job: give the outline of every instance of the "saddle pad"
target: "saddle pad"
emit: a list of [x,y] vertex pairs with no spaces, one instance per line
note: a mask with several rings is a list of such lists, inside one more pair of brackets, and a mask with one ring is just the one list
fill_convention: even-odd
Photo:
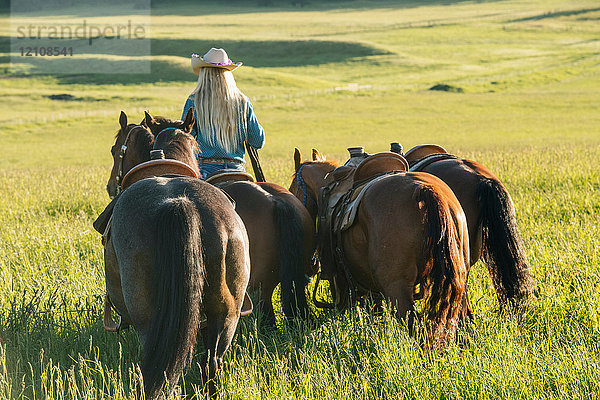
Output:
[[146,178],[167,175],[178,175],[198,178],[198,174],[190,166],[183,162],[171,159],[160,159],[156,160],[151,160],[138,165],[133,168],[127,173],[123,179],[122,185],[123,191],[132,184],[138,181]]
[[206,178],[206,182],[210,183],[214,185],[225,182],[230,181],[247,181],[254,182],[254,178],[249,173],[235,170],[231,171],[232,170],[221,170],[223,171],[218,171],[210,175]]
[[344,207],[340,211],[339,215],[335,217],[335,222],[336,228],[345,231],[353,225],[360,203],[366,192],[371,186],[380,181],[396,174],[401,171],[393,172],[379,176],[361,185],[354,188],[350,196],[351,201]]
[[442,147],[438,145],[429,144],[422,145],[416,146],[412,148],[406,152],[405,157],[409,164],[411,165],[427,156],[434,154],[447,154],[447,151]]
[[409,166],[408,163],[404,157],[396,153],[388,152],[382,152],[369,156],[360,163],[354,174],[354,182],[356,183],[370,178],[382,173],[394,171],[408,171]]

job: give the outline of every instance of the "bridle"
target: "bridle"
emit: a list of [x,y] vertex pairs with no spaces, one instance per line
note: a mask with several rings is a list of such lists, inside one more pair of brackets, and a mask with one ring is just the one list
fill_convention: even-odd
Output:
[[118,168],[117,174],[115,178],[116,182],[116,195],[119,195],[122,191],[122,186],[121,186],[123,178],[123,163],[126,152],[128,147],[127,146],[128,141],[133,130],[138,127],[145,129],[142,125],[134,125],[128,132],[124,141],[119,151],[119,155]]
[[302,191],[303,195],[303,204],[306,208],[307,204],[307,198],[308,200],[309,198],[318,209],[318,204],[317,202],[308,192],[306,183],[302,176],[302,169],[307,165],[306,163],[301,166],[300,167],[296,173],[296,177],[298,188]]

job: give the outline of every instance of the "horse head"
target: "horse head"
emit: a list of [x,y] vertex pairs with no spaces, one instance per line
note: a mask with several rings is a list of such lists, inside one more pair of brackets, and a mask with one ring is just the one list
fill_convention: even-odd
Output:
[[302,201],[305,207],[307,208],[313,219],[317,219],[318,209],[318,199],[319,189],[326,185],[326,176],[339,166],[336,162],[325,160],[316,149],[313,149],[313,160],[302,162],[300,151],[296,147],[294,156],[295,164],[295,170],[292,182],[290,186],[289,191]]
[[187,112],[185,120],[173,120],[160,116],[153,116],[146,111],[144,119],[139,124],[146,127],[155,135],[167,128],[176,128],[188,133],[190,133],[195,125],[195,118],[191,107]]
[[197,141],[190,133],[195,123],[194,115],[191,109],[188,112],[184,121],[178,120],[173,120],[163,117],[158,116],[154,117],[145,110],[145,117],[141,124],[145,124],[155,137],[152,150],[163,150],[165,158],[181,161],[187,164],[199,173],[197,158],[200,151]]
[[115,142],[111,149],[111,154],[113,158],[113,165],[107,185],[107,191],[110,197],[112,198],[119,194],[121,182],[126,173],[135,166],[150,159],[150,151],[154,137],[151,132],[141,125],[131,124],[127,124],[127,116],[122,110],[119,119],[120,128],[116,136]]

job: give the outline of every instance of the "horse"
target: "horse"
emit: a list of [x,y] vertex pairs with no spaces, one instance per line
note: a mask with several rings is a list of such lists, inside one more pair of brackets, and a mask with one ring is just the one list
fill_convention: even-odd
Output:
[[[310,314],[305,292],[309,277],[317,274],[311,259],[314,251],[314,224],[309,214],[301,202],[286,189],[273,183],[240,181],[227,184],[222,189],[235,200],[237,211],[245,225],[249,236],[251,268],[249,290],[259,291],[263,318],[266,325],[275,326],[275,315],[272,300],[273,290],[281,282],[281,303],[286,319],[308,319]],[[186,133],[186,147],[196,140],[189,134],[195,122],[193,114],[190,109],[184,121],[172,120],[161,117],[152,117],[147,111],[141,124],[150,130],[121,128],[117,136],[113,152],[114,164],[107,186],[109,195],[116,195],[119,179],[118,170],[128,171],[136,165],[149,159],[149,153],[153,146],[158,149],[168,147],[168,143],[173,141],[172,130],[166,128],[177,128]],[[165,150],[165,156],[185,162],[197,170],[197,160],[187,152],[174,153],[170,150]],[[117,151],[129,134],[128,146],[130,153],[120,159]],[[124,165],[119,169],[119,163]]]
[[[121,316],[121,326],[132,325],[139,336],[142,347],[141,368],[145,397],[149,399],[159,398],[166,384],[174,386],[181,376],[185,362],[193,351],[203,314],[206,320],[203,338],[207,353],[203,362],[203,379],[207,381],[210,394],[215,395],[215,376],[222,363],[223,354],[230,345],[238,322],[250,273],[249,244],[244,224],[237,214],[230,199],[217,188],[198,179],[187,177],[150,177],[133,183],[115,199],[111,222],[103,235],[107,299]],[[119,139],[125,131],[130,141],[113,147],[113,153],[118,160],[120,153],[124,168],[117,166],[116,171],[126,171],[131,153],[127,150],[133,144],[150,138],[143,127],[127,124],[127,116],[121,112]]]
[[445,149],[431,145],[415,146],[405,154],[412,170],[422,171],[436,176],[445,182],[454,192],[464,210],[469,228],[470,258],[470,267],[481,259],[487,267],[501,308],[509,307],[518,310],[524,309],[530,301],[532,293],[533,279],[517,224],[515,209],[510,195],[500,180],[486,167],[478,162],[447,155],[428,158],[424,157],[431,151],[445,153]]
[[432,341],[437,341],[454,332],[457,322],[464,317],[463,297],[469,259],[469,248],[466,218],[458,201],[448,186],[438,178],[426,173],[397,173],[388,175],[369,184],[365,189],[353,223],[345,231],[339,231],[338,246],[333,250],[328,242],[332,239],[332,229],[324,228],[323,219],[327,209],[324,193],[338,185],[341,189],[357,170],[350,167],[339,167],[337,163],[325,160],[313,149],[313,160],[301,162],[300,151],[295,149],[295,171],[290,189],[308,208],[313,219],[318,220],[319,254],[322,276],[329,281],[336,305],[343,310],[352,300],[368,293],[380,293],[393,303],[396,317],[407,322],[411,333],[416,315],[415,300],[427,297],[423,311],[432,327],[428,334]]

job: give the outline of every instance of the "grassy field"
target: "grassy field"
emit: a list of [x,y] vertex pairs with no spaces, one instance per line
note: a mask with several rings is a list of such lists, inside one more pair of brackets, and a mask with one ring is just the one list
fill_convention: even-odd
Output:
[[[386,151],[391,141],[400,141],[406,149],[421,143],[439,143],[452,153],[483,162],[503,180],[512,195],[537,286],[535,303],[522,319],[500,313],[485,267],[478,263],[471,272],[468,288],[477,324],[464,333],[466,344],[426,355],[403,326],[388,316],[315,311],[316,329],[282,324],[278,331],[264,330],[253,316],[241,322],[219,381],[220,398],[308,398],[312,399],[433,398],[598,398],[600,391],[600,7],[596,0],[422,1],[354,1],[294,7],[285,2],[267,9],[235,3],[227,7],[214,4],[157,6],[152,12],[151,75],[22,75],[10,73],[8,49],[10,15],[0,15],[0,98],[0,256],[0,399],[129,399],[138,381],[139,344],[134,331],[120,337],[103,332],[101,314],[104,279],[101,239],[90,225],[109,200],[104,188],[113,162],[109,153],[122,109],[136,122],[147,108],[152,114],[179,117],[185,99],[194,86],[194,75],[188,71],[190,54],[221,46],[245,65],[234,73],[239,86],[252,100],[259,119],[267,131],[267,145],[260,153],[266,177],[288,187],[293,169],[293,148],[298,146],[307,158],[313,146],[332,159],[345,160],[347,146],[364,145],[369,152]],[[183,391],[191,396],[199,389],[198,350],[184,377]],[[427,90],[439,82],[464,89],[462,93]],[[112,15],[97,18],[130,18],[136,11],[117,7]],[[75,97],[72,101],[49,100],[48,95],[66,93]]]

